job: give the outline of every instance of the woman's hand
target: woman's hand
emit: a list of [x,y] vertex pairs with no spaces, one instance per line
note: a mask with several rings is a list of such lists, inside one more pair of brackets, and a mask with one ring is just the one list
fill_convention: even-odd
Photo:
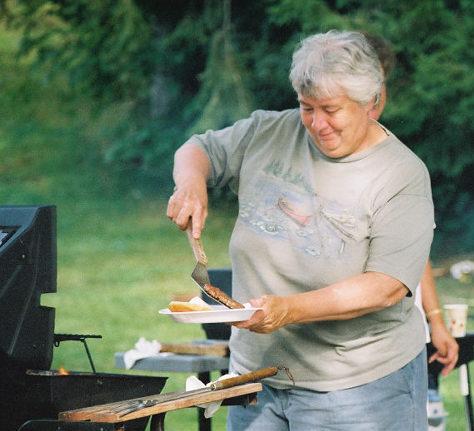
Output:
[[436,360],[437,361],[444,365],[441,374],[444,376],[448,375],[454,368],[458,360],[459,347],[455,339],[451,335],[444,324],[431,324],[431,337],[433,346],[438,350],[429,358],[429,364]]
[[281,296],[265,295],[260,298],[251,300],[250,304],[254,307],[263,309],[255,312],[249,320],[235,323],[234,326],[241,329],[247,329],[254,332],[261,333],[270,333],[277,330],[291,322],[291,316],[289,302],[287,298]]
[[192,234],[195,239],[199,238],[203,229],[208,213],[207,179],[210,171],[210,163],[206,154],[201,148],[194,144],[188,143],[179,148],[176,153],[173,174],[176,186],[173,194],[169,200],[167,210],[167,215],[181,230],[185,230],[192,219]]
[[192,229],[194,238],[199,238],[202,230],[203,230],[208,213],[208,202],[207,189],[205,184],[194,183],[187,186],[183,186],[177,187],[168,202],[167,215],[181,230],[185,230],[189,223],[192,218]]

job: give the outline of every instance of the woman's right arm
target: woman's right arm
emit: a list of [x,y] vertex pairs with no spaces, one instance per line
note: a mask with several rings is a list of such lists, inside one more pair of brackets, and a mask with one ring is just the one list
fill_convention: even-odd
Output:
[[209,178],[210,168],[210,162],[206,153],[197,145],[193,143],[186,143],[176,151],[174,161],[173,177],[175,184],[174,192],[169,200],[167,210],[167,215],[181,230],[185,230],[192,218],[192,230],[194,238],[199,238],[207,217],[208,209],[207,178]]
[[191,218],[193,238],[199,238],[203,229],[208,213],[208,196],[207,191],[208,179],[210,187],[222,187],[228,184],[235,193],[238,187],[238,179],[243,158],[247,147],[263,114],[261,113],[239,121],[233,125],[219,130],[210,130],[200,135],[195,135],[177,150],[175,154],[173,176],[176,187],[168,203],[167,215],[180,229],[186,230]]

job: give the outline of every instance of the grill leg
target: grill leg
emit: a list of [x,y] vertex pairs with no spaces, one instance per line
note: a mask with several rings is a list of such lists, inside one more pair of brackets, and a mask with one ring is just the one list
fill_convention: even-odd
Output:
[[162,413],[151,416],[150,428],[150,431],[164,431],[164,423],[166,411]]
[[[198,426],[199,431],[211,431],[211,419],[209,419],[205,418],[204,413],[204,409],[197,407],[198,413],[198,420],[199,428]],[[198,378],[205,384],[209,383],[210,381],[210,372],[200,372],[202,373],[198,373]]]
[[95,375],[96,371],[91,354],[86,341],[87,340],[83,339],[81,340],[85,348],[88,359],[92,369],[92,371]]
[[198,413],[199,427],[199,431],[211,431],[211,420],[206,418],[204,415],[204,409],[198,407]]

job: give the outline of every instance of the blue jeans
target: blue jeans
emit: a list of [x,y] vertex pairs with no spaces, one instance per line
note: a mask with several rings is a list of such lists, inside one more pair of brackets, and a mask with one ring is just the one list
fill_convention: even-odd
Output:
[[257,394],[257,405],[241,406],[230,406],[228,412],[227,431],[398,431],[427,431],[427,373],[426,350],[424,349],[417,357],[399,370],[373,382],[352,388],[328,392],[321,392],[299,389],[275,389],[265,385],[263,391]]

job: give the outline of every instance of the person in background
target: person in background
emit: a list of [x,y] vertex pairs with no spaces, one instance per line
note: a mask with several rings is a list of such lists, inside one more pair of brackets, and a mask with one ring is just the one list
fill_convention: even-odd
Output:
[[279,112],[260,110],[224,129],[193,136],[176,151],[173,174],[175,190],[168,203],[167,216],[181,229],[186,229],[191,221],[193,236],[199,239],[208,213],[207,186],[222,187],[228,184],[238,195],[239,211],[230,242],[233,295],[237,300],[260,308],[249,320],[233,324],[230,342],[230,367],[233,372],[244,373],[261,367],[281,365],[289,368],[295,382],[280,374],[265,380],[256,405],[228,407],[228,431],[275,431],[329,429],[341,431],[386,430],[427,430],[427,380],[425,335],[421,315],[414,304],[414,296],[428,257],[433,235],[434,217],[429,175],[424,163],[390,131],[369,116],[382,94],[384,76],[377,54],[361,32],[333,31],[312,35],[303,40],[293,55],[290,77],[300,107]]
[[[417,290],[415,303],[426,318],[425,323],[427,331],[427,342],[431,341],[436,350],[429,358],[430,363],[436,360],[444,365],[442,372],[443,377],[447,375],[454,369],[458,359],[459,347],[456,341],[449,332],[444,322],[441,308],[436,289],[436,284],[434,279],[430,261],[428,261],[425,267],[420,283],[420,289]],[[371,112],[371,118],[378,120],[381,116],[386,104],[387,98],[387,92],[386,83],[395,66],[395,54],[389,42],[382,37],[363,32],[363,33],[378,55],[383,71],[385,80],[379,101]],[[434,385],[430,378],[430,386]],[[426,323],[426,319],[429,323],[429,328]]]
[[[430,363],[436,360],[444,365],[441,373],[444,376],[448,375],[455,366],[458,360],[459,352],[459,345],[449,331],[446,326],[443,318],[442,311],[436,290],[436,285],[433,274],[432,268],[429,261],[426,266],[420,283],[421,289],[421,302],[426,318],[429,323],[430,336],[432,344],[436,348],[436,352],[429,358]],[[436,386],[435,382],[429,381],[430,388]]]

